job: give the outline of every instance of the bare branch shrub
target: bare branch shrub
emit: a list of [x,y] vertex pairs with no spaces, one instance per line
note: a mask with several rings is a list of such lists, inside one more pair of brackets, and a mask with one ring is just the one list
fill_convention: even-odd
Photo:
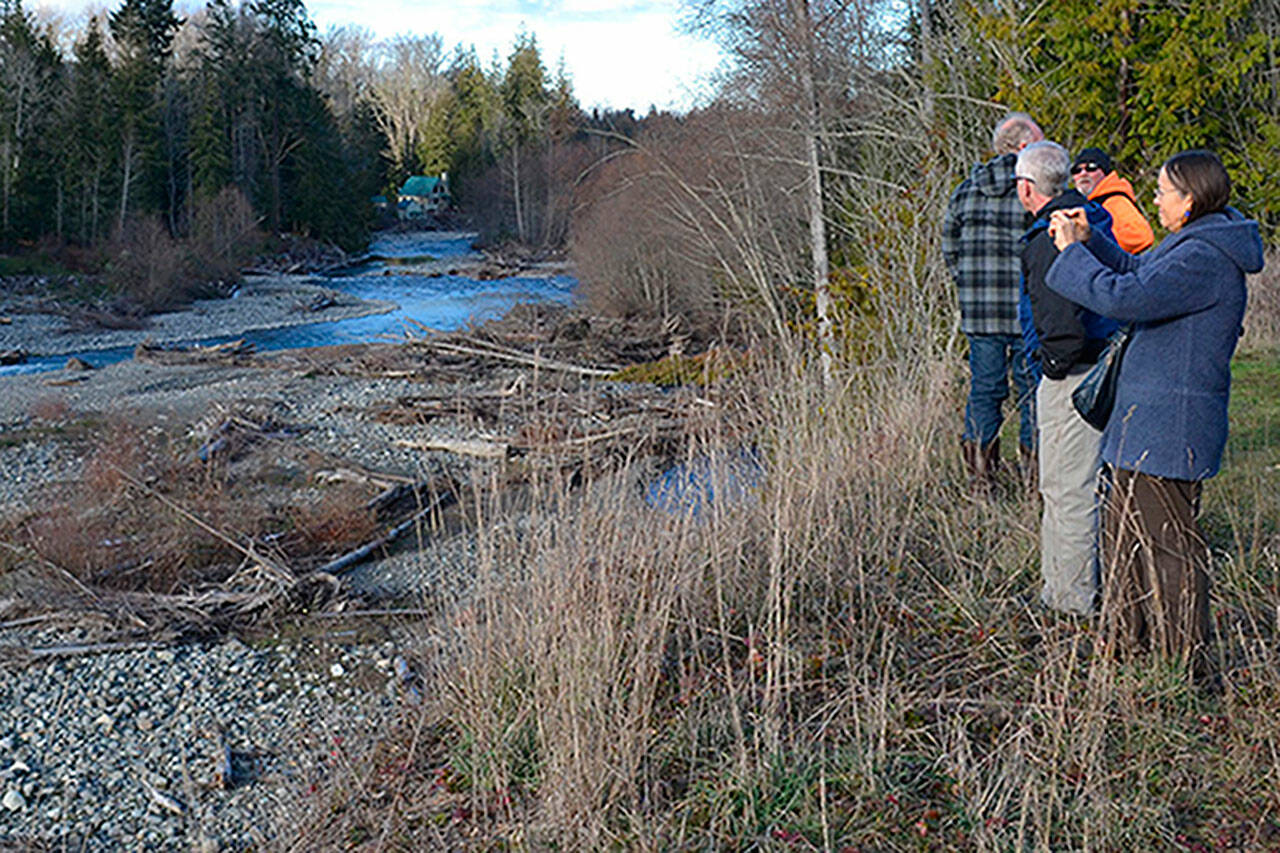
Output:
[[1252,277],[1248,285],[1249,289],[1247,310],[1244,320],[1244,334],[1240,345],[1245,348],[1272,350],[1280,346],[1280,255],[1272,251],[1266,259],[1266,265],[1261,273]]
[[193,204],[191,231],[187,243],[191,269],[196,278],[221,285],[217,290],[226,291],[226,285],[239,281],[239,271],[261,247],[263,236],[259,230],[259,220],[251,204],[239,188],[232,185],[223,188],[214,198],[199,200]]
[[584,294],[594,310],[650,313],[663,317],[678,317],[705,340],[753,327],[780,341],[789,337],[785,285],[801,282],[806,232],[803,222],[803,199],[794,191],[802,181],[799,163],[783,157],[768,129],[767,119],[749,111],[723,105],[646,127],[636,140],[632,154],[616,159],[593,180],[575,224],[573,250]]
[[116,291],[148,313],[178,304],[186,300],[189,283],[186,251],[179,241],[174,239],[160,220],[153,216],[140,216],[128,220],[122,230],[106,247],[106,278]]

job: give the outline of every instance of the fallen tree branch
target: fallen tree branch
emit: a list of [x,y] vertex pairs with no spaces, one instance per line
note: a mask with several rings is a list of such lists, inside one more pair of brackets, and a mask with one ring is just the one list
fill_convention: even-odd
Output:
[[386,610],[327,611],[311,614],[318,618],[338,619],[347,617],[356,618],[376,618],[406,616],[428,616],[433,615],[433,611],[422,609],[388,609]]
[[151,641],[136,641],[134,642],[79,644],[27,649],[26,651],[32,660],[38,660],[59,657],[65,657],[160,648],[163,644]]
[[479,440],[453,439],[401,439],[394,442],[398,446],[416,450],[449,452],[460,455],[482,458],[508,458],[515,454],[515,448],[508,443]]
[[238,363],[254,354],[255,345],[242,339],[208,346],[180,347],[164,347],[145,341],[135,346],[134,359],[138,361],[167,365],[197,364],[211,362],[221,362]]
[[376,550],[389,544],[418,523],[422,518],[452,503],[455,499],[454,494],[450,492],[439,495],[430,505],[415,513],[407,519],[389,530],[386,534],[320,567],[317,572],[337,575],[366,558]]
[[424,339],[413,342],[419,345],[458,355],[467,355],[519,364],[544,370],[564,372],[596,378],[610,377],[615,371],[576,365],[518,351],[480,346],[468,346],[442,341]]

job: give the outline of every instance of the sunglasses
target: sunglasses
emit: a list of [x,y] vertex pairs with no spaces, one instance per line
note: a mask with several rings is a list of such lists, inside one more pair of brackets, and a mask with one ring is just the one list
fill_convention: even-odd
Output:
[[1095,163],[1089,162],[1076,165],[1071,168],[1071,174],[1076,175],[1086,171],[1100,171],[1101,167]]

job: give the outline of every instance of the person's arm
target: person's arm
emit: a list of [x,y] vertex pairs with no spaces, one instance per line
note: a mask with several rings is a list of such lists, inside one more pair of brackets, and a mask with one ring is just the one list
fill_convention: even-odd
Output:
[[1095,258],[1109,269],[1118,272],[1133,272],[1142,265],[1143,259],[1130,254],[1119,247],[1113,237],[1109,238],[1094,230],[1084,245]]
[[[1218,251],[1203,241],[1188,240],[1157,258],[1132,257],[1115,246],[1095,245],[1092,239],[1088,246],[1076,242],[1063,250],[1048,270],[1045,280],[1050,289],[1098,314],[1124,322],[1150,322],[1191,313],[1211,306],[1219,299],[1218,274],[1225,260]],[[1118,256],[1129,259],[1114,268],[1104,262],[1104,257],[1115,262]]]

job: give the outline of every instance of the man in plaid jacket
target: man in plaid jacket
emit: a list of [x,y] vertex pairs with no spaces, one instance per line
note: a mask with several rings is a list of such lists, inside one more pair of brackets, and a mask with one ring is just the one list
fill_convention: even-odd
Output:
[[1034,382],[1025,360],[1017,309],[1020,292],[1021,261],[1018,241],[1029,225],[1028,215],[1017,197],[1014,165],[1020,149],[1045,137],[1037,123],[1026,113],[1009,113],[996,124],[991,142],[996,157],[973,168],[971,175],[958,186],[949,200],[943,227],[943,255],[955,281],[961,313],[961,329],[969,340],[970,385],[960,446],[973,484],[984,490],[990,487],[999,464],[999,432],[1003,420],[1002,405],[1009,395],[1008,381],[1011,367],[1021,412],[1020,447],[1024,471],[1035,471],[1035,441]]

